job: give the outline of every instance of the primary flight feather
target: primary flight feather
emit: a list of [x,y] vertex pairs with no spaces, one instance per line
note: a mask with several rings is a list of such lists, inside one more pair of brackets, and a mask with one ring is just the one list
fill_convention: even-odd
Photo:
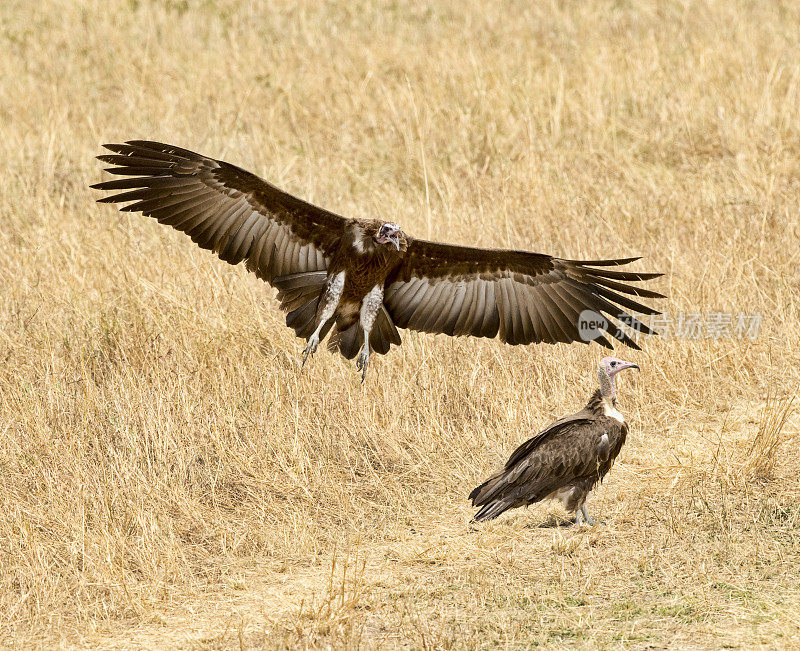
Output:
[[[656,278],[662,274],[611,270],[638,258],[585,261],[568,260],[531,252],[458,246],[416,239],[404,233],[396,223],[378,219],[349,219],[308,203],[281,190],[242,168],[169,144],[136,140],[104,147],[115,153],[97,157],[111,166],[106,171],[121,178],[92,185],[96,189],[116,192],[98,201],[125,204],[120,210],[139,212],[188,234],[194,242],[233,265],[245,261],[247,268],[278,289],[280,308],[288,312],[285,323],[308,342],[303,352],[304,363],[332,329],[329,346],[351,360],[355,355],[363,380],[372,350],[382,354],[401,342],[397,327],[458,336],[500,337],[504,342],[515,344],[587,341],[579,329],[580,314],[587,311],[618,319],[649,335],[653,331],[624,310],[646,314],[660,313],[630,297],[663,298],[661,294],[629,283]],[[605,333],[632,347],[639,348],[626,332],[606,320],[593,337],[602,345],[611,347]]]

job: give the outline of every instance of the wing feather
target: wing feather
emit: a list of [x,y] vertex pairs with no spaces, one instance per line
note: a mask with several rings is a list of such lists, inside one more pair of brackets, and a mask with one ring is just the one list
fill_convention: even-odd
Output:
[[517,282],[512,282],[512,287],[517,296],[519,309],[519,317],[522,328],[522,333],[523,341],[529,342],[535,340],[535,333],[533,325],[527,306],[530,300],[531,293],[529,288]]
[[[222,242],[229,234],[242,219],[244,214],[250,209],[244,198],[240,198],[236,203],[232,204],[230,211],[226,213],[224,217],[220,219],[219,227],[216,229],[215,238],[210,244],[213,250],[218,250]],[[253,257],[258,259],[258,252],[255,251]],[[261,240],[263,243],[263,236]]]
[[496,283],[492,282],[484,282],[485,296],[485,309],[483,315],[482,313],[480,336],[491,338],[496,336],[498,332],[500,324],[499,317],[499,311],[496,299]]
[[144,199],[127,205],[119,209],[124,212],[141,212],[148,214],[156,210],[162,210],[170,208],[176,211],[200,207],[216,199],[215,193],[211,190],[203,188],[194,193],[183,193],[179,195],[167,198],[161,197]]
[[485,311],[486,293],[485,282],[479,279],[467,284],[472,287],[471,303],[464,303],[464,310],[466,313],[461,334],[477,336],[481,336],[480,331]]
[[550,312],[549,302],[546,294],[542,287],[535,287],[532,293],[534,297],[535,305],[542,327],[543,338],[542,341],[555,342],[561,341],[561,336],[552,319]]
[[[253,243],[254,238],[254,229],[258,230],[268,227],[260,217],[259,213],[252,211],[237,229],[235,234],[229,239],[227,244],[219,251],[220,258],[226,261],[238,260],[245,259]],[[286,237],[289,237],[288,231],[284,231]]]
[[480,287],[480,281],[464,283],[464,294],[461,301],[457,307],[454,303],[454,311],[456,315],[456,321],[453,327],[452,335],[457,336],[470,334],[471,330],[471,323],[470,319],[478,302],[476,295]]
[[429,283],[427,279],[419,279],[412,283],[408,283],[411,285],[408,297],[403,305],[404,309],[402,314],[399,319],[396,315],[390,313],[395,323],[400,327],[407,327],[408,320],[415,312],[422,302],[429,288]]
[[550,299],[554,309],[558,311],[559,323],[566,336],[572,339],[581,337],[578,329],[581,307],[580,302],[576,302],[574,298],[566,289],[565,284],[555,284],[551,286]]
[[499,308],[500,326],[500,331],[499,335],[502,340],[513,345],[517,343],[516,323],[517,309],[515,298],[512,294],[508,278],[501,278],[497,284],[498,294],[497,303]]
[[536,288],[530,288],[528,292],[528,299],[526,303],[526,309],[531,322],[534,334],[532,341],[537,342],[548,341],[548,331],[543,319],[539,305],[537,303]]
[[427,332],[433,331],[432,327],[440,314],[440,306],[438,303],[439,298],[447,288],[446,283],[433,283],[426,291],[421,300],[421,308],[413,315],[409,327],[420,331]]
[[516,343],[521,343],[524,341],[532,341],[529,337],[530,333],[530,328],[526,334],[526,321],[527,312],[524,308],[524,296],[527,292],[527,288],[513,279],[509,277],[506,282],[507,291],[512,303],[513,312],[512,313]]
[[463,297],[465,283],[457,283],[455,288],[451,292],[449,287],[442,297],[439,309],[439,314],[437,319],[431,327],[433,331],[445,333],[452,336],[452,324],[459,314],[457,313],[451,317],[455,303],[460,303]]
[[277,235],[275,243],[275,251],[273,265],[277,277],[287,275],[284,269],[284,262],[288,245],[289,235],[285,229],[279,229]]
[[277,225],[273,224],[263,237],[263,243],[257,255],[258,257],[253,256],[248,260],[248,264],[253,263],[251,270],[264,279],[268,280],[263,276],[262,269],[274,269],[274,259],[277,249],[276,242],[278,235],[282,233],[284,229]]
[[451,337],[455,334],[455,330],[459,315],[463,312],[462,308],[467,289],[467,282],[458,283],[455,289],[452,293],[452,300],[443,311],[444,319],[442,327],[442,331]]

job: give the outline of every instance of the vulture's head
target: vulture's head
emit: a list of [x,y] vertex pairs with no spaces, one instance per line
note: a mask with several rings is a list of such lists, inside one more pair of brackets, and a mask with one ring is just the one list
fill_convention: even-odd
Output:
[[640,370],[637,364],[624,361],[620,359],[612,357],[604,357],[600,363],[609,377],[612,377],[622,370],[633,368]]
[[623,370],[633,368],[640,370],[638,365],[634,363],[624,361],[620,359],[612,357],[605,357],[600,362],[598,369],[598,378],[602,394],[611,398],[615,397],[615,375]]
[[403,233],[398,224],[391,222],[387,222],[380,225],[373,237],[376,244],[392,247],[398,251],[406,249],[406,241]]

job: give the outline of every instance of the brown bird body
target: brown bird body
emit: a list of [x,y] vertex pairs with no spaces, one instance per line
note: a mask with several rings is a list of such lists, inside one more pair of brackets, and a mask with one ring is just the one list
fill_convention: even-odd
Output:
[[388,269],[392,269],[401,261],[406,245],[404,236],[399,249],[375,244],[372,237],[364,237],[364,233],[377,233],[384,224],[382,220],[354,220],[354,227],[346,229],[342,243],[332,260],[328,274],[335,275],[342,270],[348,274],[340,302],[340,310],[346,307],[358,315],[362,301],[372,288],[385,282]]
[[605,321],[590,338],[578,326],[584,312],[615,318],[643,333],[654,333],[624,309],[648,315],[659,312],[629,297],[663,298],[661,294],[629,284],[654,278],[662,274],[610,270],[637,258],[584,261],[567,260],[525,251],[483,249],[418,240],[404,234],[398,225],[378,219],[361,220],[345,218],[294,197],[239,167],[170,145],[143,140],[105,146],[115,154],[98,157],[112,166],[106,171],[122,177],[91,186],[99,190],[118,191],[99,201],[127,204],[120,210],[140,212],[188,234],[194,242],[233,265],[245,260],[247,268],[278,289],[280,304],[297,336],[309,339],[302,359],[315,352],[320,341],[334,328],[329,345],[350,359],[356,356],[364,378],[371,350],[384,354],[401,342],[397,327],[426,332],[499,338],[511,344],[571,342],[594,340],[610,348],[606,334],[638,349],[631,337],[611,321]]
[[585,407],[576,413],[556,421],[518,447],[512,454],[502,469],[473,490],[469,496],[475,506],[482,507],[473,518],[477,521],[491,520],[509,509],[529,505],[548,498],[559,499],[567,510],[576,512],[577,523],[593,524],[586,506],[586,498],[595,485],[608,473],[626,441],[628,427],[616,406],[614,376],[621,370],[639,366],[611,357],[602,359],[598,372],[601,387],[593,394]]

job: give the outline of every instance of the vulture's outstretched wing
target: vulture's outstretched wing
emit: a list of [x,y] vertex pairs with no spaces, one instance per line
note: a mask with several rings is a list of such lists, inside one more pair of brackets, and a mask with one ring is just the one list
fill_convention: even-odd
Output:
[[[502,340],[511,344],[548,343],[582,341],[578,317],[587,310],[613,317],[647,334],[655,334],[652,330],[626,312],[623,308],[644,314],[659,314],[659,312],[624,295],[652,298],[665,298],[662,294],[628,284],[658,277],[663,274],[611,270],[602,268],[627,264],[639,258],[590,261],[565,260],[542,254],[521,251],[484,249],[444,244],[409,238],[408,249],[402,263],[387,281],[385,303],[394,322],[398,327],[432,333],[494,337],[498,334]],[[633,348],[640,348],[625,332],[606,319],[606,326],[599,329]],[[595,340],[610,348],[609,340],[598,332]]]
[[293,197],[244,169],[174,146],[155,142],[134,140],[126,143],[104,145],[115,154],[98,156],[100,160],[113,165],[105,171],[125,177],[92,185],[99,190],[122,191],[99,200],[111,203],[131,202],[120,210],[142,213],[186,233],[201,247],[216,252],[222,260],[235,265],[246,259],[247,268],[269,283],[278,277],[325,270],[338,244],[348,219]]

